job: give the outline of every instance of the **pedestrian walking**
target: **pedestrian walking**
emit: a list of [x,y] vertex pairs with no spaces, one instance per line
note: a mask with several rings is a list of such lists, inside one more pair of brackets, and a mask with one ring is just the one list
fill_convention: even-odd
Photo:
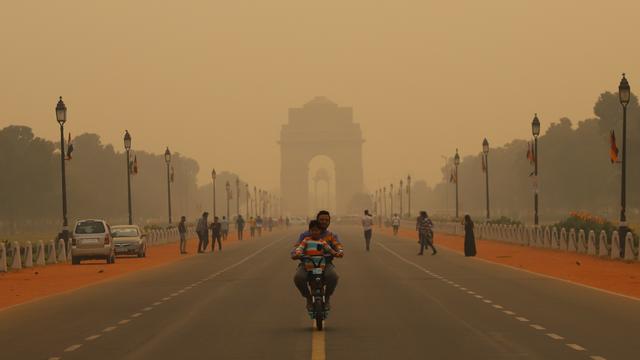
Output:
[[393,232],[394,236],[397,236],[399,230],[400,224],[400,220],[401,220],[398,214],[397,213],[393,215],[392,220],[392,224]]
[[237,219],[236,220],[236,227],[238,240],[243,240],[243,232],[245,224],[245,220],[243,219],[242,215],[238,215]]
[[436,255],[437,251],[433,244],[433,224],[431,220],[428,216],[426,211],[420,211],[420,215],[417,219],[416,226],[416,230],[418,231],[420,247],[420,251],[417,255],[423,255],[424,248],[432,247],[432,255]]
[[258,236],[261,237],[262,233],[263,222],[262,218],[258,215],[256,219],[256,227]]
[[256,227],[256,220],[253,218],[255,217],[251,217],[249,221],[250,229],[250,237],[253,239],[255,237]]
[[226,220],[226,216],[223,216],[221,222],[220,221],[221,227],[222,240],[226,241],[228,237],[229,227],[229,222],[227,218]]
[[465,237],[464,242],[464,252],[466,257],[471,257],[476,255],[476,248],[474,230],[474,224],[469,215],[467,214],[464,218]]
[[364,232],[365,243],[366,251],[370,251],[370,244],[372,236],[373,217],[371,215],[368,210],[364,210],[364,215],[362,219],[362,224]]
[[268,226],[268,231],[271,232],[272,232],[273,226],[273,218],[271,217],[269,217],[267,222]]
[[180,250],[180,254],[187,254],[186,247],[186,235],[187,231],[186,224],[186,217],[182,215],[180,221],[178,225],[178,229],[180,240],[179,248]]
[[198,249],[198,253],[202,253],[207,248],[208,244],[208,225],[207,220],[208,216],[208,212],[204,212],[198,222],[196,226],[196,232],[199,238]]
[[222,238],[221,223],[219,222],[219,218],[216,216],[210,226],[211,231],[212,235],[211,242],[212,245],[211,252],[214,252],[215,246],[217,241],[220,252],[222,249]]

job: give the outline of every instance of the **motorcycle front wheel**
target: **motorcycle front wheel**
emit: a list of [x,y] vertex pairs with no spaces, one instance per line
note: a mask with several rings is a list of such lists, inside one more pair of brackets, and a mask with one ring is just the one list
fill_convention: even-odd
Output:
[[317,300],[316,300],[314,308],[315,312],[315,321],[317,330],[323,330],[324,312],[324,306],[321,300],[319,299]]

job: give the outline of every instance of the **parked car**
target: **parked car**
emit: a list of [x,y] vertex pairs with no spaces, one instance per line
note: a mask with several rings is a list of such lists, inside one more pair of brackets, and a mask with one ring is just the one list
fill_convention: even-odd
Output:
[[307,220],[301,217],[293,216],[291,217],[290,218],[290,225],[307,225]]
[[146,257],[146,236],[137,225],[115,225],[111,227],[111,234],[114,240],[115,250],[116,255],[136,255],[139,257]]
[[81,260],[100,259],[105,259],[108,265],[115,262],[115,249],[110,227],[106,221],[98,219],[77,220],[73,231],[71,253],[73,266],[79,264]]

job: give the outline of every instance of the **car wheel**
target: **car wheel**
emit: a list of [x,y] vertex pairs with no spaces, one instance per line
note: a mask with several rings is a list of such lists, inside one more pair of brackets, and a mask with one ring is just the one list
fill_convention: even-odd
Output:
[[78,257],[72,256],[72,265],[76,265],[80,264],[80,258]]

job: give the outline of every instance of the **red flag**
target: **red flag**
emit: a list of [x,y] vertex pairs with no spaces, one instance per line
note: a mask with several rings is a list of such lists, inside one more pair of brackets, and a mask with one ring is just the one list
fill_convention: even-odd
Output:
[[612,164],[615,163],[619,162],[619,160],[618,156],[619,152],[618,148],[616,144],[615,132],[611,129],[610,136],[610,148],[609,150],[610,160]]
[[71,142],[71,135],[69,132],[68,139],[68,144],[67,151],[65,159],[67,160],[71,160],[72,159],[73,145]]

